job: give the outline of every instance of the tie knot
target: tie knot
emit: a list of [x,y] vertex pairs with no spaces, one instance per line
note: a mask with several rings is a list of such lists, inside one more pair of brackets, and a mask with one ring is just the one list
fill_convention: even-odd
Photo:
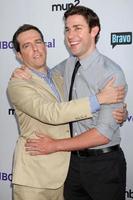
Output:
[[75,65],[75,68],[79,68],[81,65],[79,61],[77,61]]
[[78,70],[81,65],[79,61],[77,61],[74,68],[73,75],[74,76],[75,76]]

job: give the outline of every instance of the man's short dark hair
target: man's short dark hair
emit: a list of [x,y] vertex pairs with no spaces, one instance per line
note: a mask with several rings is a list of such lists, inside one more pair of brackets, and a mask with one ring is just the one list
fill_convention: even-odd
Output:
[[97,15],[93,10],[87,7],[83,6],[79,5],[81,6],[73,6],[68,9],[64,14],[64,18],[65,22],[66,20],[69,16],[76,15],[80,15],[84,17],[90,29],[90,31],[93,27],[97,26],[99,27],[99,31],[96,36],[95,41],[96,42],[98,41],[99,35],[101,29],[99,17]]
[[13,39],[12,38],[13,45],[14,47],[17,52],[20,52],[20,45],[18,41],[18,38],[19,34],[20,34],[29,30],[36,30],[40,35],[43,42],[44,40],[43,35],[41,31],[40,32],[39,28],[36,27],[36,26],[28,24],[23,24],[25,25],[20,26],[15,33],[14,32]]

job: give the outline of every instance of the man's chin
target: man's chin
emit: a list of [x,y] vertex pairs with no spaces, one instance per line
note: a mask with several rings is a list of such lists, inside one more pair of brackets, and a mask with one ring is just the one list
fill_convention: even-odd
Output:
[[77,57],[78,56],[78,52],[75,50],[71,50],[71,53],[75,56]]

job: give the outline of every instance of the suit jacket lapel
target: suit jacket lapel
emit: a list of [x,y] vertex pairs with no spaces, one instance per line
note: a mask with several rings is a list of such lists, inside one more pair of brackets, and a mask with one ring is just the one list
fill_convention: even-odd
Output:
[[[52,76],[52,78],[57,90],[59,93],[61,100],[64,99],[63,84],[63,80],[62,76],[58,73],[53,73]],[[57,100],[57,98],[50,86],[48,84],[44,79],[42,79],[38,76],[32,72],[30,72],[32,76],[32,78],[37,84],[39,86],[42,88],[42,87],[46,90],[50,92],[50,94],[56,98]]]
[[52,74],[53,80],[53,81],[59,94],[62,101],[64,100],[64,80],[60,73],[59,72],[55,72]]

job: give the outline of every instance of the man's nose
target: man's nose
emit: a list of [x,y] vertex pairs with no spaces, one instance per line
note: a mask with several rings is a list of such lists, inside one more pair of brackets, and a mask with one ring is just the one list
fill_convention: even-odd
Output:
[[33,44],[32,47],[33,50],[36,51],[38,49],[36,44]]
[[67,36],[69,39],[73,38],[75,34],[73,30],[69,30],[67,34]]

